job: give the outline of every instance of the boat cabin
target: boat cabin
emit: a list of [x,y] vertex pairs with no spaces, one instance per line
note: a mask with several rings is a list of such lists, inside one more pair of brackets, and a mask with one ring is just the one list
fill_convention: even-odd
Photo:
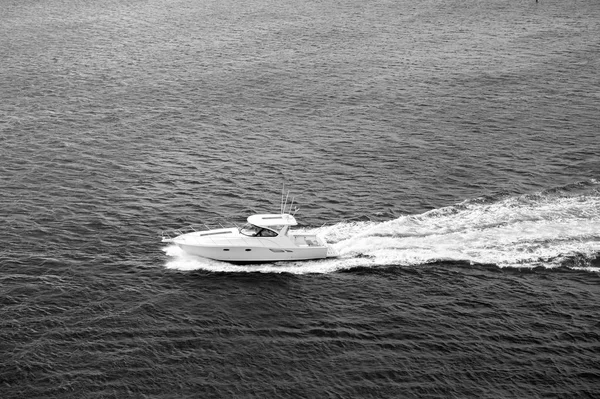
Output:
[[274,237],[287,235],[290,226],[295,226],[297,223],[294,217],[289,214],[260,214],[256,215],[253,215],[247,218],[248,223],[239,230],[241,234],[251,237]]

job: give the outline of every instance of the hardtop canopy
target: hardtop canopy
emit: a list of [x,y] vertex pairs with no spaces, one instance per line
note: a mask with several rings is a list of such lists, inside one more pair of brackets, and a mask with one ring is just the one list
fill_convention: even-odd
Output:
[[247,218],[248,223],[258,226],[264,227],[273,226],[293,226],[297,225],[295,218],[289,214],[259,214],[257,215],[252,215]]

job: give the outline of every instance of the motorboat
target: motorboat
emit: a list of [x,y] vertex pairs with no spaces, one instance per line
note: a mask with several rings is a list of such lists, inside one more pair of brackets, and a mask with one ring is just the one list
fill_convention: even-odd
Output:
[[321,259],[339,256],[336,251],[317,235],[291,231],[291,227],[298,224],[293,214],[283,212],[279,214],[257,214],[249,216],[245,225],[241,227],[223,228],[186,232],[175,236],[163,235],[162,242],[173,243],[189,254],[211,259],[233,263],[251,263]]

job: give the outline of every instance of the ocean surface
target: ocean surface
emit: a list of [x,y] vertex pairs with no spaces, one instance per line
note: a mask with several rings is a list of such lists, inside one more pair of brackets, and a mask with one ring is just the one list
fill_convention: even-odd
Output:
[[[0,0],[0,398],[597,398],[600,393],[600,2],[589,0],[420,0],[246,0]],[[161,231],[201,224],[243,223],[249,214],[279,212],[283,184],[298,207],[299,230],[316,231],[342,254],[338,259],[238,266],[190,256],[161,240]]]

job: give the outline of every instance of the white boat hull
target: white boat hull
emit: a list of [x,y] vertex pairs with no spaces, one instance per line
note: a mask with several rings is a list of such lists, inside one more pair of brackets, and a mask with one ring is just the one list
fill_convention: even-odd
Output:
[[188,254],[226,262],[241,263],[268,262],[320,259],[338,256],[334,249],[327,245],[323,240],[312,234],[293,234],[274,237],[249,237],[241,234],[238,229],[217,229],[183,234],[173,238],[163,239],[164,242],[174,243]]
[[230,247],[226,248],[221,246],[212,247],[182,244],[176,244],[188,254],[216,260],[237,263],[269,262],[300,260],[323,259],[328,257],[328,247],[302,247],[280,248],[258,247]]
[[308,260],[315,259],[321,259],[338,256],[335,250],[315,234],[297,233],[289,232],[289,227],[296,224],[294,217],[288,214],[261,214],[248,217],[249,224],[241,228],[225,228],[191,232],[178,235],[172,238],[168,234],[162,241],[173,243],[189,254],[210,259],[235,263],[247,263]]

